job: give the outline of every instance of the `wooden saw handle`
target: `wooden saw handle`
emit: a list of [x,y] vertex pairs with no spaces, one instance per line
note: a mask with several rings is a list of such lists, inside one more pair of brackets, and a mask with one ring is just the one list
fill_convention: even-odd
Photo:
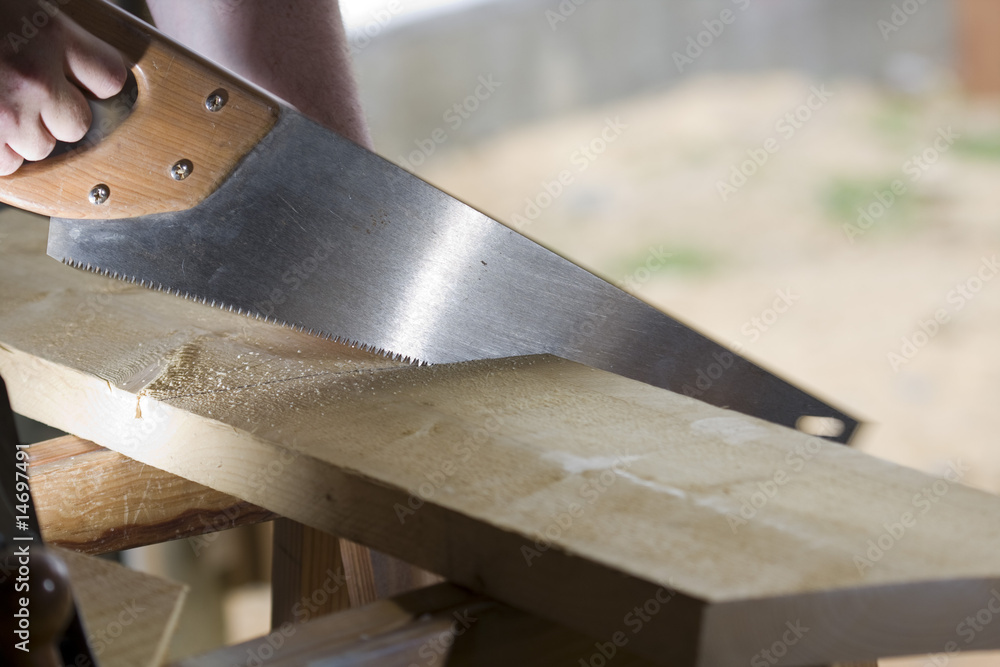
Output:
[[75,0],[58,6],[85,29],[122,51],[138,84],[138,98],[129,116],[105,139],[41,161],[26,164],[13,175],[0,178],[0,201],[41,214],[66,218],[110,219],[184,210],[194,207],[218,188],[244,156],[273,128],[280,112],[280,103],[259,89],[173,42],[145,23],[102,0]]

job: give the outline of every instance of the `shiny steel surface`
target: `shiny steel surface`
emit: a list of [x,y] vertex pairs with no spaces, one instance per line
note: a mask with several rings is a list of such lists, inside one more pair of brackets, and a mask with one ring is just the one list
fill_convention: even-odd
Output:
[[277,126],[217,192],[195,209],[186,212],[112,221],[51,220],[48,253],[56,259],[226,308],[284,323],[363,347],[427,363],[443,363],[541,353],[554,354],[791,427],[803,416],[835,417],[844,423],[843,442],[855,431],[857,421],[743,359],[664,314],[375,155],[285,109]]

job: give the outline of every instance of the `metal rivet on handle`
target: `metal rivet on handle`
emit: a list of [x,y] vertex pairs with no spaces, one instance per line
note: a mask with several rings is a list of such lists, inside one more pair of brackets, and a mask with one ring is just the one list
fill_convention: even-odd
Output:
[[89,194],[89,201],[95,205],[101,205],[107,202],[110,196],[110,188],[104,184],[100,184],[93,187]]
[[191,161],[184,159],[179,161],[171,167],[170,173],[174,180],[181,181],[186,179],[193,171],[194,167]]
[[228,93],[223,89],[218,89],[212,93],[206,98],[205,105],[206,109],[212,112],[218,112],[225,106],[228,100]]

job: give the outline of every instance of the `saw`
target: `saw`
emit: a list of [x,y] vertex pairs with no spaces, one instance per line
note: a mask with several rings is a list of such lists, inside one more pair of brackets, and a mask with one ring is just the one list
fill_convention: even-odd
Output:
[[102,139],[25,167],[0,181],[0,200],[50,217],[48,254],[68,264],[412,362],[434,364],[549,353],[790,427],[801,426],[803,418],[823,418],[841,427],[826,435],[846,443],[859,425],[857,420],[371,152],[314,123],[283,102],[173,42],[148,25],[100,0],[77,0],[64,8],[84,27],[120,50],[130,62],[139,95],[124,121]]

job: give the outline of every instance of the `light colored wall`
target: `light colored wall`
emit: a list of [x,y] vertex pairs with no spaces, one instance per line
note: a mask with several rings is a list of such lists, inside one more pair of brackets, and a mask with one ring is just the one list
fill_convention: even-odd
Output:
[[[798,67],[820,78],[856,76],[882,80],[889,69],[897,72],[895,80],[928,62],[950,66],[954,49],[951,2],[944,0],[838,0],[586,0],[561,22],[554,23],[546,13],[582,0],[500,0],[416,22],[397,17],[369,24],[377,35],[370,39],[355,37],[355,59],[368,113],[380,152],[394,159],[440,126],[452,144],[475,139],[519,123],[674,84],[693,73]],[[734,19],[694,63],[679,73],[672,54],[685,48],[688,38],[706,29],[702,21],[718,18],[728,8]],[[453,130],[442,117],[447,109],[476,91],[479,76],[491,75],[503,85],[469,119]],[[893,7],[908,4],[907,9],[918,8],[900,29],[884,38],[877,21],[892,19]]]

